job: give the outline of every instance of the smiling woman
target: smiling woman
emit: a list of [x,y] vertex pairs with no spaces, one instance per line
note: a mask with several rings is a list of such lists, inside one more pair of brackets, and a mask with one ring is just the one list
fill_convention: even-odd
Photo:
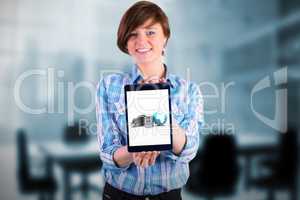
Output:
[[128,51],[138,65],[142,65],[145,67],[151,63],[156,63],[158,64],[161,60],[163,49],[166,44],[167,39],[164,35],[162,28],[162,26],[158,23],[154,23],[153,25],[153,20],[149,19],[141,26],[140,26],[130,33],[129,38],[127,44]]
[[[144,25],[146,29],[151,27],[155,23],[159,23],[161,26],[164,35],[168,40],[170,36],[170,31],[168,18],[161,8],[155,4],[148,2],[140,2],[135,4],[126,11],[121,20],[120,25],[118,31],[118,39],[117,44],[121,51],[128,54],[127,43],[129,38],[134,35],[136,28]],[[152,35],[151,28],[148,32],[148,35]]]
[[[124,52],[132,56],[135,63],[139,66],[143,74],[147,74],[150,76],[156,76],[158,71],[163,71],[162,60],[164,53],[164,49],[170,36],[170,31],[168,19],[166,15],[160,7],[155,4],[148,2],[139,2],[128,9],[121,20],[120,25],[118,31],[118,39],[117,43],[120,49]],[[161,76],[164,74],[158,74]]]
[[[197,85],[167,72],[167,66],[163,63],[164,49],[170,36],[170,31],[168,18],[161,8],[157,5],[148,1],[139,1],[130,7],[123,16],[119,25],[117,42],[119,49],[133,58],[134,65],[131,73],[117,74],[112,74],[105,77],[99,82],[96,96],[98,137],[100,149],[100,155],[103,165],[104,178],[106,183],[103,194],[103,200],[112,199],[143,199],[147,198],[154,199],[163,199],[181,200],[181,188],[186,182],[189,176],[189,170],[188,163],[195,157],[199,143],[199,128],[202,124],[203,120],[203,102],[201,93]],[[119,115],[117,105],[124,107],[124,86],[128,84],[151,83],[156,83],[158,82],[167,82],[170,86],[170,95],[173,112],[172,115],[172,150],[147,152],[130,153],[127,149],[127,131],[124,125],[126,120],[125,115]],[[133,127],[144,126],[151,128],[154,126],[163,126],[166,120],[164,115],[160,113],[154,113],[152,117],[141,113],[136,119],[130,122]],[[112,94],[120,94],[118,98],[110,101]],[[146,138],[144,142],[148,142]]]

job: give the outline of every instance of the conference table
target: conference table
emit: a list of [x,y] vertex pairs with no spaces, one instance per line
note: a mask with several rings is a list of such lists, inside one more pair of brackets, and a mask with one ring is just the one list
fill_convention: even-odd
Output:
[[[64,199],[67,200],[71,199],[71,174],[74,169],[78,166],[82,166],[89,167],[88,165],[94,165],[99,163],[98,169],[100,174],[101,165],[102,165],[100,160],[97,139],[82,143],[67,143],[61,140],[46,142],[44,142],[37,144],[37,148],[44,154],[46,158],[51,160],[52,165],[56,164],[62,169],[63,173],[63,191]],[[99,186],[99,192],[100,190],[100,184]],[[79,168],[77,167],[77,172]],[[96,168],[97,171],[97,165]]]
[[[99,149],[97,139],[94,139],[86,143],[80,144],[67,144],[61,140],[57,141],[44,142],[38,144],[38,148],[55,164],[59,165],[63,169],[64,191],[64,200],[70,200],[70,174],[68,166],[72,163],[74,165],[80,164],[88,160],[95,160],[100,162],[99,153]],[[236,135],[236,139],[238,150],[238,154],[245,159],[244,173],[245,177],[245,187],[247,188],[249,183],[249,179],[251,176],[251,163],[253,158],[258,155],[269,154],[273,152],[277,149],[278,139],[275,134],[264,135],[250,134],[244,134]],[[101,166],[99,163],[99,172]],[[201,150],[201,143],[200,145],[200,152]]]

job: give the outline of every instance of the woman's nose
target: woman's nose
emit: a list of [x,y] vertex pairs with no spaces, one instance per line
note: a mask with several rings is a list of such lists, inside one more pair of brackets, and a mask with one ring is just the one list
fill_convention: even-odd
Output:
[[147,42],[147,38],[145,34],[139,34],[137,38],[137,42],[140,44],[142,44],[146,42]]

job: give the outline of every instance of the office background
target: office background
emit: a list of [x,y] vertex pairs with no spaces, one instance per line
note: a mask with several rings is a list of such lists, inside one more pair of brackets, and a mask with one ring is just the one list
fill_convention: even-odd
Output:
[[[116,34],[121,16],[134,1],[114,1],[104,0],[72,1],[0,0],[0,153],[1,168],[0,173],[0,199],[32,199],[36,197],[21,194],[18,190],[16,132],[20,127],[25,130],[32,143],[60,140],[67,124],[82,120],[88,128],[90,136],[95,140],[95,107],[88,107],[94,103],[93,90],[101,76],[114,72],[127,71],[132,67],[132,60],[116,47]],[[300,102],[300,2],[296,0],[254,0],[250,1],[218,0],[190,0],[186,1],[172,0],[155,1],[163,8],[169,17],[171,28],[171,35],[166,52],[166,62],[171,72],[191,80],[199,85],[204,96],[206,125],[201,134],[205,135],[217,129],[229,129],[235,135],[246,135],[254,138],[261,135],[278,137],[278,131],[258,118],[253,109],[268,118],[273,119],[276,114],[276,90],[288,87],[288,112],[287,125],[299,128]],[[256,94],[251,103],[251,92],[255,85],[267,75],[271,80],[271,86]],[[281,86],[274,84],[273,73],[281,69],[287,69],[288,84]],[[249,194],[260,199],[264,199],[264,193],[244,192],[242,188],[234,198],[243,199]],[[30,75],[23,80],[18,89],[17,84],[26,72],[32,73],[38,69],[42,75]],[[21,104],[35,110],[45,108],[45,112],[34,114],[25,111]],[[85,113],[76,112],[70,105],[70,100],[79,110],[87,109]],[[203,198],[186,192],[187,198],[194,199]],[[49,74],[53,74],[53,87],[49,88]],[[72,93],[75,85],[85,83],[84,87],[79,87]],[[95,184],[100,176],[96,172]],[[281,198],[287,198],[285,193]],[[58,194],[58,199],[63,197]]]

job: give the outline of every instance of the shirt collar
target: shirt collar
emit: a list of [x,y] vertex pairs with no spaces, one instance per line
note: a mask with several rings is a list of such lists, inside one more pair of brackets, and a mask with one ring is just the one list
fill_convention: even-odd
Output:
[[[144,79],[143,78],[143,77],[141,72],[136,64],[132,67],[131,77],[132,75],[132,84],[138,84],[139,81]],[[169,72],[167,67],[164,63],[164,65],[166,72],[166,79],[168,83],[169,83],[171,87],[174,87],[175,81],[173,77]]]

